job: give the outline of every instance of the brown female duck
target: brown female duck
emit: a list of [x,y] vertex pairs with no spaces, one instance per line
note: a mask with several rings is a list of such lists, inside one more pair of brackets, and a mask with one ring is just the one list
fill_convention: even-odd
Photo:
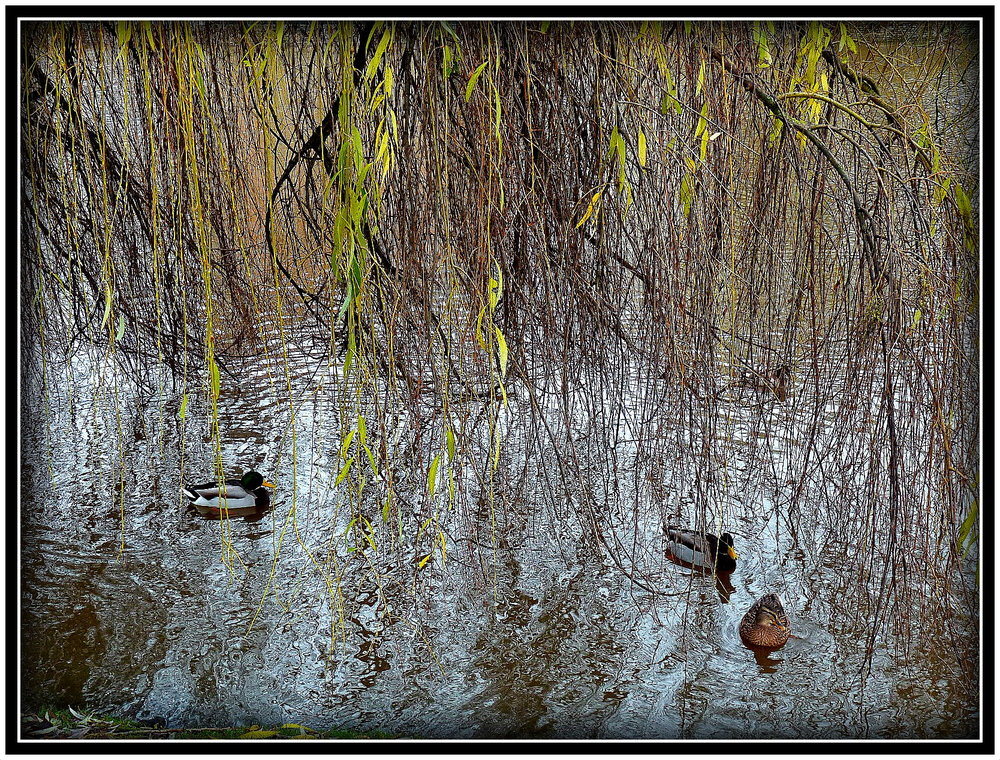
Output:
[[790,637],[790,626],[788,618],[777,595],[768,593],[755,603],[744,616],[739,627],[740,637],[747,646],[755,647],[778,648],[784,645]]

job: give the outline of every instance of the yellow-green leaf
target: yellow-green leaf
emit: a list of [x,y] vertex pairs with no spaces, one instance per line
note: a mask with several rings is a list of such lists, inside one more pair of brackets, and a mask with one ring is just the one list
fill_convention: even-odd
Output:
[[123,315],[119,315],[118,320],[116,333],[115,338],[116,342],[121,340],[124,334],[126,325],[125,320]]
[[342,443],[340,450],[340,454],[343,459],[346,455],[349,450],[350,446],[357,431],[353,428],[345,437]]
[[187,415],[187,411],[189,402],[189,397],[187,393],[184,393],[181,400],[180,407],[178,414],[179,419],[185,419]]
[[503,276],[502,271],[498,263],[495,264],[496,269],[496,273],[497,291],[496,293],[498,302],[503,292]]
[[442,67],[443,77],[447,79],[450,75],[452,68],[453,52],[450,45],[445,45],[443,51]]
[[705,102],[701,110],[698,121],[696,125],[695,134],[696,139],[707,129],[708,119],[708,102]]
[[639,128],[638,135],[638,158],[640,166],[645,167],[647,164],[647,140],[643,131]]
[[437,480],[437,473],[440,463],[440,454],[435,456],[435,457],[430,466],[428,474],[427,483],[429,494],[433,497],[436,490]]
[[499,301],[498,292],[497,293],[499,284],[497,280],[491,277],[488,283],[488,299],[490,311],[494,311]]
[[954,192],[957,209],[965,221],[968,226],[973,226],[972,213],[972,208],[970,200],[961,185],[956,182],[954,185]]
[[382,516],[383,522],[388,522],[389,517],[391,509],[391,490],[387,495],[382,508]]
[[578,228],[584,224],[594,213],[601,197],[601,191],[599,191],[593,195],[584,214],[575,226],[575,228]]
[[487,350],[482,324],[486,311],[486,307],[483,307],[480,311],[477,317],[475,336],[480,346],[485,350]]
[[106,286],[105,291],[105,307],[101,324],[102,330],[108,322],[111,313],[112,305],[112,296],[110,288]]
[[466,102],[468,102],[479,78],[489,62],[489,60],[485,61],[477,67],[470,77],[469,81],[466,88],[465,97]]
[[494,328],[497,341],[498,356],[500,367],[500,373],[502,379],[506,376],[508,361],[508,349],[505,338],[500,328],[495,326]]
[[448,429],[446,435],[446,442],[449,460],[449,461],[453,461],[455,457],[455,437],[454,432],[450,429]]
[[690,175],[686,174],[685,175],[682,180],[680,191],[680,200],[681,198],[683,212],[685,217],[689,217],[693,198]]
[[375,73],[389,43],[391,38],[390,29],[387,28],[383,33],[382,37],[366,69],[365,76],[365,80],[371,80]]
[[362,444],[362,447],[365,452],[367,456],[373,473],[377,476],[378,474],[378,470],[373,453],[370,448],[367,444]]
[[219,369],[213,357],[209,363],[210,381],[210,386],[213,397],[217,398],[220,394],[221,385]]
[[335,481],[334,486],[339,485],[347,476],[349,474],[350,468],[355,458],[350,458],[345,462],[340,471]]

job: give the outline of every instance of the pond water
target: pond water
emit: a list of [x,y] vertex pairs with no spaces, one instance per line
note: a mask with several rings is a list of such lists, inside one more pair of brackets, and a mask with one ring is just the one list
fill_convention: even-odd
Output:
[[[352,498],[337,480],[344,427],[333,393],[340,371],[293,349],[287,363],[250,358],[223,378],[219,409],[219,454],[232,470],[255,467],[276,484],[270,509],[255,519],[208,520],[187,505],[179,485],[211,477],[216,438],[193,373],[189,385],[153,371],[140,388],[104,357],[81,351],[71,362],[47,365],[47,392],[26,392],[22,436],[21,524],[23,696],[27,704],[72,704],[186,726],[295,723],[431,738],[975,738],[978,730],[977,615],[935,571],[910,565],[907,587],[943,605],[901,612],[900,602],[884,602],[884,555],[861,561],[882,517],[828,509],[861,488],[865,467],[852,471],[852,452],[837,435],[839,407],[814,409],[799,378],[785,403],[735,394],[717,403],[722,419],[680,411],[654,378],[632,375],[618,389],[579,378],[572,398],[511,388],[510,408],[498,417],[503,447],[493,484],[480,480],[492,452],[482,400],[462,406],[454,498],[439,492],[432,511],[425,502],[428,464],[441,445],[439,420],[410,412],[385,412],[377,432],[402,467],[389,523],[371,532],[375,546],[351,532]],[[662,524],[697,521],[733,532],[741,560],[725,583],[668,561]],[[768,591],[780,594],[796,636],[782,649],[766,655],[741,645],[738,623],[750,605]],[[566,437],[534,438],[513,423],[533,400],[565,423]],[[825,481],[798,463],[805,449],[801,438],[818,416],[810,445],[828,470]],[[713,467],[702,472],[686,463],[685,449],[711,440]],[[608,448],[583,445],[595,423],[618,432]],[[974,591],[975,558],[962,570]]]

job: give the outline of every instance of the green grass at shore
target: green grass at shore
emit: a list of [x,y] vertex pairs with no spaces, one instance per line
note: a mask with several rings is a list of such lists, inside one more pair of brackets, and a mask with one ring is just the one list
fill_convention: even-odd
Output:
[[167,728],[161,725],[148,725],[144,722],[70,708],[49,708],[21,714],[21,739],[142,739],[163,740],[193,739],[206,740],[216,739],[271,740],[348,739],[391,739],[396,737],[379,732],[361,733],[340,729],[316,730],[297,724],[285,724],[278,726],[249,725],[245,726],[222,726],[199,728]]

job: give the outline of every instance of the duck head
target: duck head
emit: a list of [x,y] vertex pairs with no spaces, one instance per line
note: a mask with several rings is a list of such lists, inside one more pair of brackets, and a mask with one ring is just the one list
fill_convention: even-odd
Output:
[[266,481],[260,473],[254,470],[250,470],[243,475],[240,481],[240,485],[247,491],[254,491],[263,486],[272,488],[276,487],[273,483]]

